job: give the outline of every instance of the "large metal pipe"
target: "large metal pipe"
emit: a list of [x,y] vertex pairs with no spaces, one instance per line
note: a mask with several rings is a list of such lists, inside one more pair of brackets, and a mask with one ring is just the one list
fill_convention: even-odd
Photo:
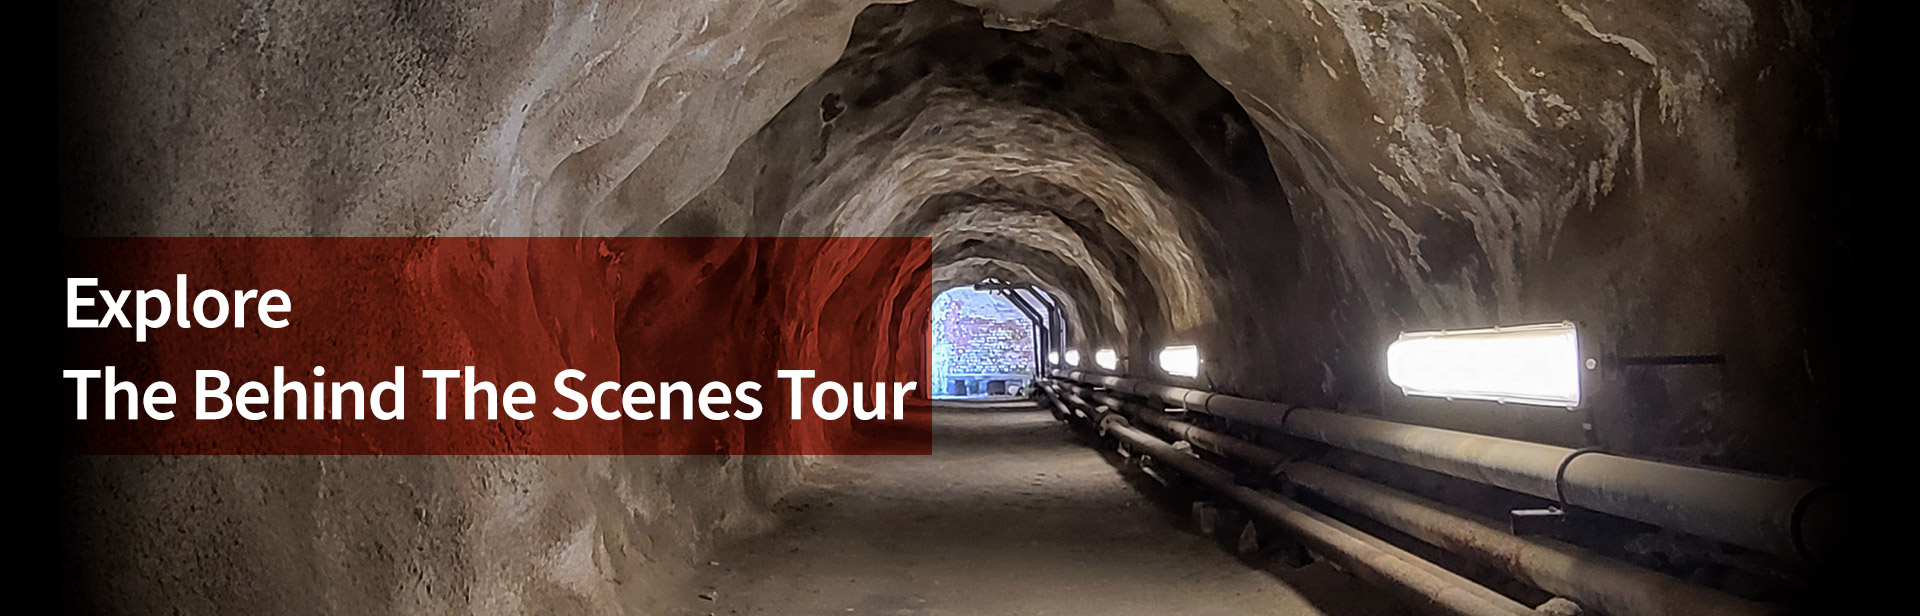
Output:
[[1566,597],[1584,607],[1615,616],[1769,616],[1783,613],[1785,609],[1744,599],[1584,551],[1575,546],[1550,539],[1520,537],[1500,529],[1476,515],[1413,496],[1388,487],[1307,462],[1292,462],[1282,469],[1286,480],[1345,508],[1448,551],[1499,568],[1519,580]]
[[1164,413],[1146,408],[1127,404],[1123,401],[1095,393],[1092,397],[1111,408],[1116,408],[1131,420],[1150,426],[1171,437],[1188,442],[1203,449],[1233,458],[1268,472],[1276,472],[1289,460],[1283,454],[1247,441],[1210,431],[1175,419]]
[[1839,542],[1831,538],[1830,522],[1840,517],[1836,493],[1819,483],[1630,458],[1589,449],[1575,449],[1367,418],[1324,410],[1248,399],[1113,376],[1071,371],[1057,376],[1141,396],[1346,449],[1591,510],[1622,517],[1815,564],[1828,563]]
[[1784,612],[1780,607],[1751,601],[1598,555],[1557,540],[1517,536],[1476,515],[1306,461],[1286,461],[1283,454],[1247,441],[1201,428],[1150,408],[1117,401],[1105,401],[1124,416],[1215,453],[1277,472],[1288,482],[1312,492],[1340,506],[1447,551],[1496,568],[1521,581],[1569,599],[1584,607],[1615,616],[1770,616]]
[[1299,505],[1238,485],[1227,471],[1192,456],[1144,432],[1119,422],[1107,422],[1106,432],[1137,451],[1236,502],[1262,518],[1289,529],[1311,549],[1374,584],[1400,592],[1409,604],[1436,613],[1454,616],[1518,616],[1534,613],[1529,608],[1392,546],[1362,538],[1366,535],[1343,523]]
[[1045,396],[1048,402],[1056,411],[1057,416],[1064,419],[1076,416],[1084,417],[1084,415],[1078,415],[1078,412],[1065,403],[1061,397],[1050,390],[1048,390]]
[[1057,404],[1064,403],[1064,408],[1068,409],[1068,414],[1082,417],[1097,423],[1104,418],[1104,414],[1099,405],[1082,397],[1080,393],[1071,388],[1064,388],[1048,386],[1047,391],[1055,400]]

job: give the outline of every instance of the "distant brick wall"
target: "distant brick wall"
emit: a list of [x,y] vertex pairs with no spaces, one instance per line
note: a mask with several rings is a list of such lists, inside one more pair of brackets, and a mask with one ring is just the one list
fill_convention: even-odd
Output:
[[967,288],[956,288],[936,298],[933,305],[934,361],[935,379],[943,379],[948,375],[1016,373],[1021,374],[1031,372],[1035,355],[1032,329],[1023,313],[1000,296]]

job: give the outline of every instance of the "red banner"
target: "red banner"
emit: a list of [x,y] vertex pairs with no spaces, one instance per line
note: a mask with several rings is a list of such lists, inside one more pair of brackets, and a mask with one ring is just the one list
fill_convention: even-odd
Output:
[[93,454],[929,454],[931,242],[922,238],[105,238],[68,240],[61,261],[65,320],[59,387],[70,426],[68,451]]

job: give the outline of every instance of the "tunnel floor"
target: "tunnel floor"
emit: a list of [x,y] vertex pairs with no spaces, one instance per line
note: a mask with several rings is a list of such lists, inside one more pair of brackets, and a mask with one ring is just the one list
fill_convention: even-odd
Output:
[[1298,569],[1241,560],[1190,528],[1180,508],[1152,479],[1126,469],[1115,453],[1104,454],[1030,402],[939,402],[935,411],[933,456],[851,456],[827,458],[811,485],[779,503],[782,529],[720,548],[697,580],[700,592],[678,614],[891,614],[895,615],[1098,614],[1179,614],[1398,615],[1406,611],[1351,576],[1320,562]]

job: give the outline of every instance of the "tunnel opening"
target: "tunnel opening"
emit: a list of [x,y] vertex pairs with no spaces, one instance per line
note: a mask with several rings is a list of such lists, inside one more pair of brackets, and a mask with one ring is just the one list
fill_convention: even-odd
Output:
[[[1137,580],[1102,595],[1118,606],[1150,605],[1175,587],[1237,597],[1241,588],[1170,579],[1152,558],[1177,551],[1195,571],[1228,571],[1122,513],[1135,502],[1107,479],[1163,481],[1209,538],[1244,539],[1265,552],[1332,553],[1334,546],[1269,543],[1255,513],[1320,515],[1271,505],[1290,499],[1382,539],[1361,548],[1410,550],[1448,569],[1479,556],[1521,568],[1545,553],[1588,579],[1516,579],[1499,593],[1534,604],[1549,585],[1600,592],[1582,606],[1600,614],[1687,614],[1687,596],[1752,614],[1831,598],[1798,525],[1839,515],[1810,491],[1767,502],[1713,489],[1750,482],[1835,494],[1852,467],[1836,430],[1853,416],[1833,399],[1846,378],[1824,322],[1831,266],[1808,255],[1844,241],[1805,232],[1831,185],[1806,173],[1841,144],[1829,72],[1835,9],[1804,3],[1600,3],[1056,2],[758,3],[721,0],[675,11],[571,3],[503,9],[486,3],[423,3],[402,12],[250,10],[233,30],[192,10],[103,14],[100,26],[179,46],[76,46],[111,79],[74,79],[63,86],[100,92],[83,113],[114,115],[76,140],[111,163],[69,171],[89,205],[62,216],[80,234],[932,237],[931,285],[892,289],[896,306],[966,291],[987,280],[1027,286],[1057,305],[1059,326],[1010,363],[1039,362],[1043,394],[996,418],[945,405],[940,444],[961,457],[881,462],[732,456],[539,460],[274,460],[270,469],[232,460],[90,461],[75,476],[91,483],[74,499],[96,528],[178,528],[176,533],[97,533],[94,561],[128,562],[127,553],[205,566],[212,589],[101,584],[116,597],[257,598],[294,611],[339,591],[321,582],[410,561],[395,594],[431,598],[396,612],[499,606],[659,605],[659,563],[705,565],[708,544],[773,528],[768,511],[804,518],[832,508],[831,499],[790,507],[782,499],[808,476],[839,486],[858,534],[881,526],[987,571],[1016,555],[1010,576],[966,579],[1017,591],[1019,613],[1089,611],[1054,592],[1063,572],[1099,561],[1090,579]],[[1604,367],[1573,412],[1455,396],[1409,396],[1389,375],[1388,350],[1398,334],[1576,321],[1603,357],[1714,356],[1714,365]],[[628,279],[608,332],[623,350],[696,344],[699,338],[637,340],[634,326],[673,305],[689,330],[726,321],[767,297],[675,297]],[[931,362],[907,344],[940,310],[872,320],[847,299],[883,282],[859,276],[808,302],[876,333],[847,364]],[[1357,564],[1278,572],[1305,596],[1250,596],[1240,607],[1340,608]],[[917,600],[863,534],[823,561],[880,580],[868,601],[891,608]],[[327,558],[208,561],[205,554],[311,536]],[[801,540],[758,555],[814,593],[843,582],[807,569]],[[1705,475],[1701,501],[1582,487]],[[700,276],[739,276],[759,261],[745,258],[681,267]],[[956,391],[951,368],[918,363],[931,395]],[[804,325],[739,336],[744,347],[789,334],[808,347]],[[486,554],[548,554],[499,570]],[[791,437],[753,427],[708,440]],[[1097,468],[1060,446],[1099,447]],[[1524,466],[1492,451],[1530,451]],[[350,539],[391,538],[361,551]]]
[[[856,18],[844,54],[739,148],[716,183],[669,218],[658,233],[715,232],[715,221],[735,221],[728,232],[782,235],[913,235],[934,237],[936,278],[960,286],[990,277],[1040,287],[1060,299],[1071,339],[1060,342],[1056,355],[1072,346],[1092,362],[1099,349],[1112,349],[1121,365],[1148,366],[1166,344],[1197,344],[1218,352],[1221,365],[1256,366],[1290,337],[1310,331],[1287,324],[1314,320],[1332,309],[1327,270],[1303,271],[1300,231],[1260,130],[1238,98],[1177,46],[1144,46],[1057,24],[1014,27],[977,8],[943,0],[866,7]],[[1219,372],[1209,376],[1221,382],[1267,382],[1271,375]]]
[[[1222,61],[1218,50],[1196,50],[1050,19],[1028,22],[940,0],[864,9],[840,60],[811,83],[739,150],[715,188],[680,211],[691,220],[720,219],[712,211],[751,210],[741,227],[755,233],[923,235],[935,238],[936,289],[960,289],[986,277],[1037,286],[1058,297],[1071,332],[1052,353],[1038,351],[1041,377],[1062,377],[1101,391],[1051,409],[1056,417],[1087,419],[1104,435],[1112,404],[1098,396],[1142,394],[1109,386],[1146,377],[1181,388],[1187,398],[1147,398],[1166,410],[1228,394],[1335,408],[1429,426],[1549,443],[1647,452],[1646,446],[1594,428],[1640,412],[1631,408],[1544,413],[1468,396],[1410,397],[1389,378],[1384,353],[1395,336],[1408,332],[1580,320],[1603,340],[1622,340],[1618,319],[1562,299],[1524,301],[1516,259],[1540,277],[1540,250],[1563,232],[1528,209],[1576,201],[1597,203],[1612,191],[1613,161],[1580,169],[1587,183],[1550,192],[1521,184],[1557,172],[1563,157],[1534,146],[1501,143],[1506,130],[1482,103],[1453,101],[1495,141],[1481,150],[1431,151],[1427,140],[1451,134],[1419,122],[1420,109],[1362,102],[1341,82],[1276,94],[1276,74],[1313,84],[1320,71],[1249,73]],[[1237,417],[1215,426],[1446,503],[1501,517],[1540,504],[1506,491],[1308,444],[1260,422]],[[1768,556],[1702,566],[1704,543],[1654,545],[1649,528],[1616,518],[1577,518],[1570,542],[1673,574],[1782,579],[1790,566]],[[1382,157],[1354,157],[1355,140],[1391,143]],[[977,391],[936,369],[940,393]],[[1495,171],[1439,169],[1421,156],[1464,165],[1497,167]],[[1619,404],[1618,386],[1602,386],[1595,399]],[[1279,100],[1325,107],[1275,109]],[[1319,122],[1319,134],[1307,134],[1299,122]],[[1326,75],[1346,69],[1322,62]],[[1384,115],[1359,115],[1370,104]]]
[[1011,296],[1012,291],[957,287],[939,294],[933,301],[933,377],[936,399],[959,399],[1009,396],[1019,393],[1039,375],[1043,360],[1042,339],[1049,324],[1045,315],[1034,310],[1041,305],[1037,298]]

